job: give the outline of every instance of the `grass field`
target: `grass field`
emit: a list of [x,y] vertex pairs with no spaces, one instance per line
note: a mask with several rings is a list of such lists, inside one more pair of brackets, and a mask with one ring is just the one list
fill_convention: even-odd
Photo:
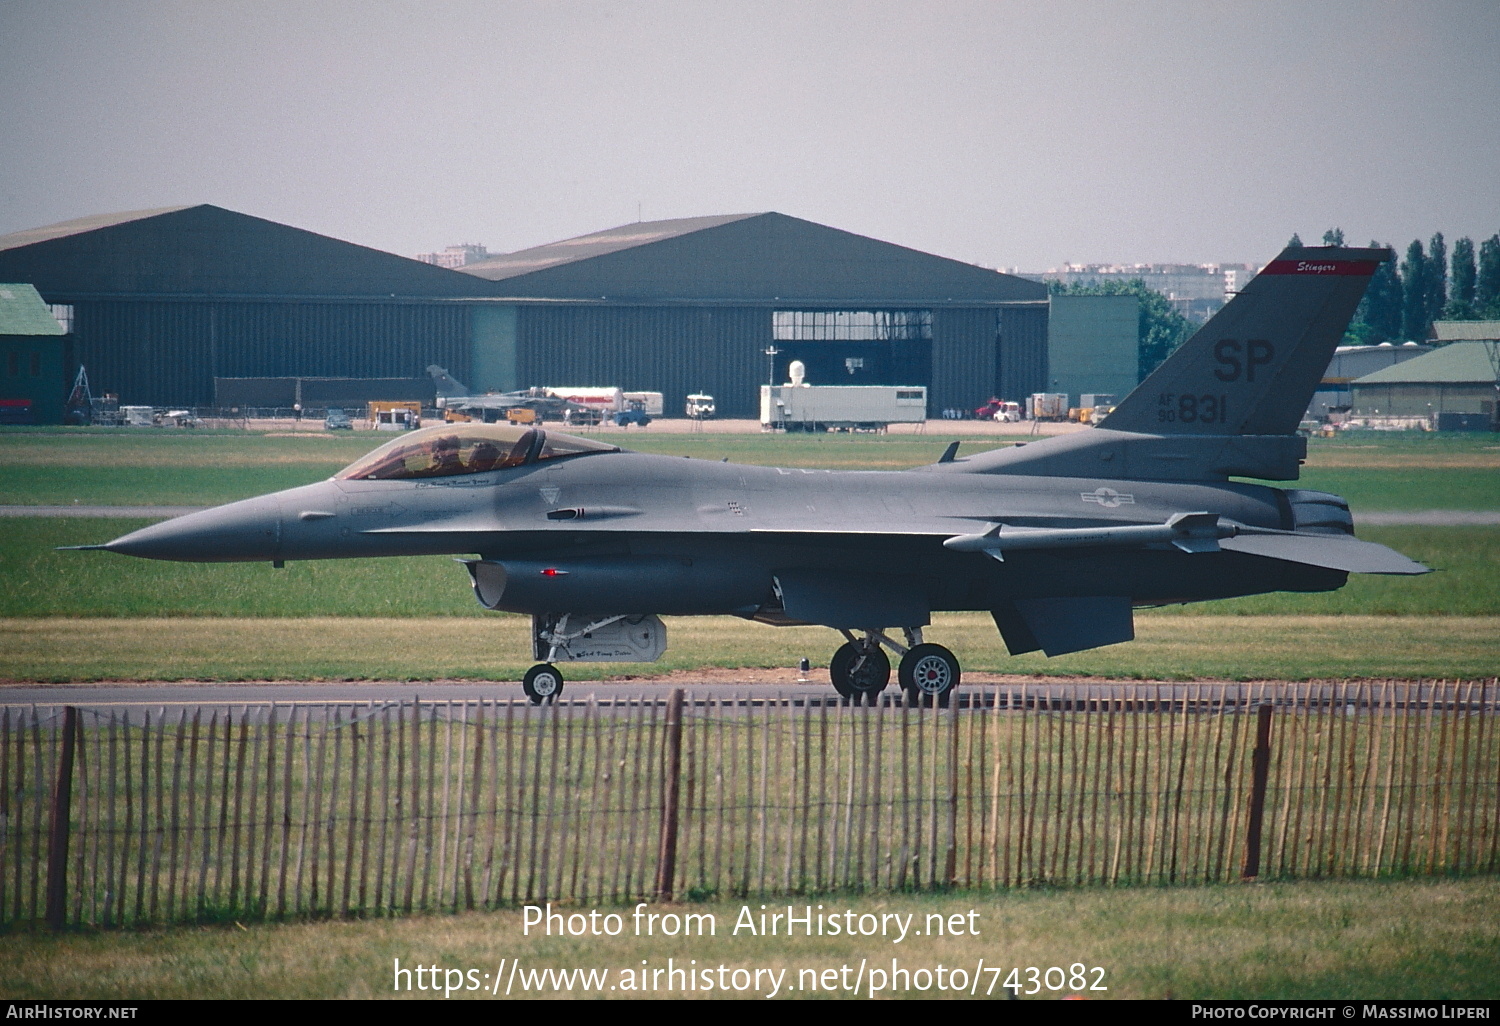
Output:
[[[14,999],[257,998],[442,998],[442,991],[394,993],[395,962],[493,974],[518,958],[523,970],[594,968],[607,972],[603,993],[575,986],[571,995],[546,987],[525,996],[723,997],[718,990],[693,994],[608,990],[626,980],[621,971],[685,965],[786,971],[781,997],[869,996],[869,972],[859,993],[824,988],[822,970],[848,968],[851,981],[860,965],[928,970],[931,988],[937,964],[971,974],[978,965],[1005,967],[998,979],[986,969],[980,974],[979,995],[1016,966],[1028,990],[1026,967],[1039,967],[1036,1000],[1057,999],[1070,991],[1045,989],[1045,968],[1086,966],[1085,985],[1103,984],[1108,991],[1085,991],[1087,999],[1494,999],[1500,992],[1494,968],[1500,945],[1500,883],[1492,879],[1384,882],[1333,882],[1173,889],[1011,892],[1003,894],[831,899],[823,911],[910,914],[919,929],[929,914],[958,915],[978,936],[909,936],[898,945],[879,937],[755,937],[731,934],[741,903],[657,906],[647,911],[713,914],[717,933],[694,938],[632,937],[630,908],[599,910],[621,913],[625,930],[619,937],[585,938],[525,935],[520,912],[352,922],[214,927],[142,933],[11,934],[0,947],[0,995]],[[969,996],[914,988],[898,997]],[[487,992],[458,990],[451,997],[491,998]],[[768,988],[741,996],[766,998]]]
[[[112,432],[84,429],[0,431],[0,504],[204,505],[230,501],[326,478],[380,442],[366,433],[335,436],[325,432],[296,435],[237,432]],[[1490,435],[1450,436],[1427,434],[1366,436],[1312,440],[1300,487],[1334,491],[1346,497],[1357,510],[1448,509],[1500,509],[1500,447]],[[641,451],[765,465],[896,471],[933,462],[952,439],[964,439],[962,455],[1027,439],[975,438],[936,430],[924,436],[810,435],[680,435],[609,432],[599,437]]]

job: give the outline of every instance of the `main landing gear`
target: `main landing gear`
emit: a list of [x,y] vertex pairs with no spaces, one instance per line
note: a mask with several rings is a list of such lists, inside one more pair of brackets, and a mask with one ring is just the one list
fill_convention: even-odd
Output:
[[881,691],[889,685],[891,665],[882,645],[901,656],[897,671],[898,684],[905,692],[909,704],[947,706],[952,692],[960,683],[961,673],[956,656],[943,646],[923,642],[920,627],[903,630],[906,645],[900,644],[881,631],[870,629],[864,631],[865,638],[857,638],[849,630],[840,630],[848,641],[836,650],[830,662],[830,676],[834,687],[841,696],[858,704],[875,704]]

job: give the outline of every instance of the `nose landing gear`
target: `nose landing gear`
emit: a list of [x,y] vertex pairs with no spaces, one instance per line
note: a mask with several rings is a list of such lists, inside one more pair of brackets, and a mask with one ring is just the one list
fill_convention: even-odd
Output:
[[848,630],[841,631],[847,640],[834,654],[830,662],[830,679],[839,695],[858,704],[874,704],[889,682],[890,662],[882,646],[902,656],[897,671],[898,684],[906,693],[908,704],[948,706],[953,689],[960,683],[961,673],[959,663],[951,651],[942,646],[923,642],[921,628],[904,628],[905,645],[900,644],[880,630],[866,629],[861,640]]
[[531,667],[522,678],[523,690],[532,704],[539,705],[556,698],[562,692],[564,683],[560,671],[551,663],[542,663]]

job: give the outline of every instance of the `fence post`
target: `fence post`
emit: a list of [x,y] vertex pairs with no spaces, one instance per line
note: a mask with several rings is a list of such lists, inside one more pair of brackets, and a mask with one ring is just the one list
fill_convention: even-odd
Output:
[[1260,870],[1260,854],[1263,816],[1270,758],[1270,732],[1273,706],[1267,703],[1258,708],[1255,748],[1253,754],[1253,769],[1252,786],[1246,842],[1246,852],[1242,875],[1242,880],[1249,881],[1258,877]]
[[680,783],[682,720],[684,692],[681,687],[672,692],[668,702],[666,718],[666,763],[663,782],[663,800],[657,876],[655,889],[657,901],[672,901],[674,896],[674,886]]
[[64,711],[61,751],[52,795],[48,853],[48,877],[46,900],[46,922],[51,929],[60,930],[65,926],[67,889],[66,877],[69,841],[71,790],[77,717],[77,707],[65,706]]

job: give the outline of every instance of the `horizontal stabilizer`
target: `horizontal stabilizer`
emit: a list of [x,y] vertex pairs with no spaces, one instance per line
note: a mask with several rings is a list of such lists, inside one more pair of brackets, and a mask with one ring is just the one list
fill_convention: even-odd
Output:
[[1428,573],[1430,569],[1385,546],[1340,534],[1245,534],[1221,540],[1219,544],[1224,549],[1352,573],[1414,575]]
[[1019,599],[991,611],[1011,655],[1017,655],[1040,649],[1050,657],[1132,640],[1134,636],[1131,601],[1124,596],[1091,596],[1093,597]]

